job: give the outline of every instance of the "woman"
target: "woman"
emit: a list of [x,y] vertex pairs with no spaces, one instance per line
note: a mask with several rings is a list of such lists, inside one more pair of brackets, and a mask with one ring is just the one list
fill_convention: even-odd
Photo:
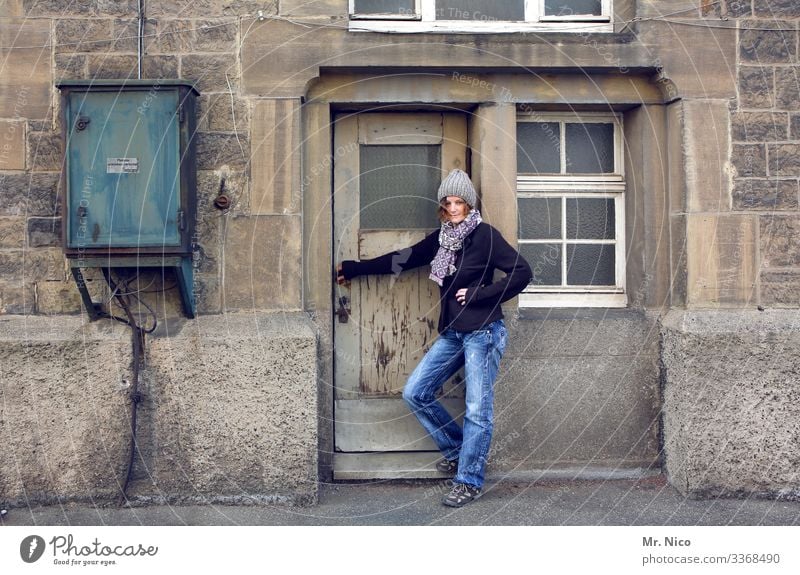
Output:
[[[387,274],[431,264],[430,278],[440,286],[441,310],[438,325],[439,336],[409,378],[402,396],[445,457],[436,466],[442,472],[455,475],[452,489],[442,500],[446,506],[460,507],[478,498],[484,483],[485,467],[493,429],[493,385],[506,344],[507,335],[500,304],[516,296],[530,281],[532,275],[529,265],[504,239],[496,229],[482,221],[476,206],[476,192],[467,174],[456,168],[443,180],[438,191],[440,228],[413,246],[369,260],[342,262],[337,268],[337,283],[342,284],[359,275]],[[436,399],[437,392],[463,365],[465,369],[466,389],[466,409],[463,430]],[[494,269],[505,271],[505,277],[493,283]]]

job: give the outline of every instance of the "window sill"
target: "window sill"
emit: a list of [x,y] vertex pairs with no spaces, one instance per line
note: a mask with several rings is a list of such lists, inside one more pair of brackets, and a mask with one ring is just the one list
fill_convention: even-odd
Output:
[[414,33],[452,33],[475,34],[530,33],[571,33],[580,34],[613,33],[614,29],[612,22],[498,22],[476,21],[463,22],[459,21],[431,21],[427,22],[417,21],[387,20],[350,20],[348,28],[350,32]]
[[627,304],[627,295],[623,293],[521,293],[517,304],[521,308],[625,308]]

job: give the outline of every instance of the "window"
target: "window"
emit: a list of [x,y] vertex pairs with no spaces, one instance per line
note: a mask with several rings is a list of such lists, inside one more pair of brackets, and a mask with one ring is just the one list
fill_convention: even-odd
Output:
[[507,0],[500,2],[496,0],[350,0],[350,30],[413,32],[505,32],[538,31],[611,32],[612,0]]
[[593,113],[562,115],[547,113],[527,113],[518,115],[517,132],[518,248],[533,269],[533,280],[519,298],[522,307],[623,307],[628,303],[625,292],[624,189],[621,120],[617,115]]

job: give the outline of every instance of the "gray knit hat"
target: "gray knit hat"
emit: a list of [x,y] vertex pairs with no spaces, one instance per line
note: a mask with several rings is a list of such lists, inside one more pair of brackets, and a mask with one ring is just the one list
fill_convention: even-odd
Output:
[[463,171],[459,169],[454,169],[443,179],[438,190],[438,201],[441,202],[446,196],[454,196],[462,198],[465,202],[475,209],[477,202],[477,195],[474,187],[468,175]]

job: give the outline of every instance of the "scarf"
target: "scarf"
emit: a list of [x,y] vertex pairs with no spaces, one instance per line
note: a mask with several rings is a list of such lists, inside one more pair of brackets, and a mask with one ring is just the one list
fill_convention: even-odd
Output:
[[455,226],[450,222],[443,222],[440,229],[439,240],[440,247],[431,263],[431,273],[429,278],[441,286],[445,277],[454,274],[456,269],[454,264],[456,260],[457,252],[463,248],[463,241],[482,221],[481,215],[477,209],[473,209],[464,221]]

